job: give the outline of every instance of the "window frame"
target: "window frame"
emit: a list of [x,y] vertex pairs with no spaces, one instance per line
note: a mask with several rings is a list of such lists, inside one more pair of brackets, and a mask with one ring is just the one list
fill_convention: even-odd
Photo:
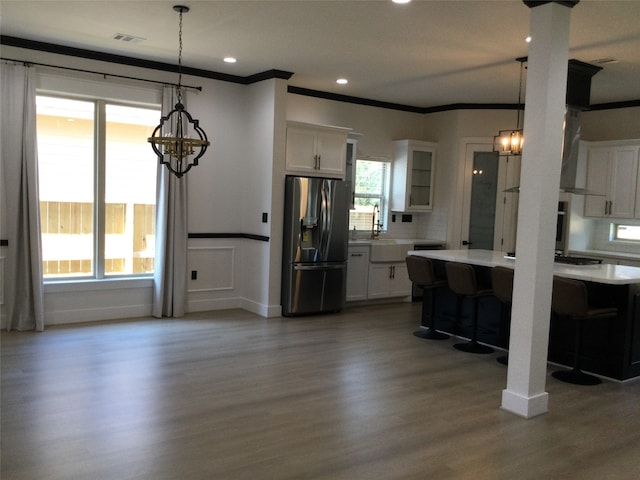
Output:
[[640,235],[636,238],[620,238],[619,233],[620,229],[622,229],[630,227],[634,230],[640,230],[640,225],[636,225],[625,223],[613,223],[611,226],[611,240],[618,242],[636,243],[640,244]]
[[[379,199],[378,205],[379,209],[379,216],[378,220],[381,225],[380,231],[385,233],[388,229],[388,208],[390,201],[391,171],[392,164],[390,159],[382,158],[378,159],[360,158],[356,157],[355,164],[354,186],[353,190],[354,206],[349,215],[349,229],[353,229],[357,224],[352,223],[353,221],[352,214],[356,209],[355,205],[358,198],[367,199]],[[380,193],[358,193],[357,189],[358,181],[358,162],[372,162],[384,164],[384,174],[382,180],[383,184]],[[373,209],[371,213],[373,216]],[[370,229],[368,227],[366,231]]]
[[[129,280],[153,278],[154,272],[138,273],[106,273],[106,238],[107,234],[106,221],[107,204],[106,199],[107,127],[107,105],[130,107],[140,109],[146,109],[157,112],[158,120],[162,117],[162,105],[127,100],[107,98],[99,95],[75,94],[67,92],[52,91],[48,89],[36,89],[36,97],[46,97],[93,103],[93,177],[93,243],[92,262],[94,266],[92,273],[87,275],[79,274],[44,276],[43,283],[87,282],[121,280]],[[39,197],[38,201],[39,209],[41,200]]]

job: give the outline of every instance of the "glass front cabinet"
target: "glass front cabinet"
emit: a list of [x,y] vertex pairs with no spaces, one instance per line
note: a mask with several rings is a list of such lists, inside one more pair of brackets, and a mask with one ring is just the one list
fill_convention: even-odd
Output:
[[394,142],[393,176],[391,210],[401,212],[424,212],[431,211],[433,207],[433,196],[434,172],[437,143],[409,140],[399,140]]

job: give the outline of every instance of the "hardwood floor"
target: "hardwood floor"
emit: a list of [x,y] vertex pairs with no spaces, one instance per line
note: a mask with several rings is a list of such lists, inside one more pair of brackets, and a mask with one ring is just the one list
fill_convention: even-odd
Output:
[[239,310],[188,315],[185,319],[148,319],[49,328],[43,333],[2,332],[1,399],[2,479],[352,479],[640,479],[640,381],[622,384],[607,381],[596,387],[573,386],[548,378],[550,413],[527,421],[499,408],[502,390],[506,384],[506,368],[495,361],[497,355],[477,356],[452,349],[455,339],[437,342],[412,336],[419,322],[420,304],[398,304],[345,310],[341,314],[300,318],[264,319]]

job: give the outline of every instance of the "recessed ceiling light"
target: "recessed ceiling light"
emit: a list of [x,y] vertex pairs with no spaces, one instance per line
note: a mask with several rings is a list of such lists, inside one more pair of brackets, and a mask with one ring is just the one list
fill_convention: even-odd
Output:
[[223,59],[225,63],[236,63],[237,61],[238,60],[234,57],[232,57],[228,56]]
[[412,0],[392,0],[393,3],[400,4],[405,4],[410,2]]
[[532,39],[532,37],[531,36],[527,36],[525,39],[526,44],[527,43],[530,43]]
[[345,78],[340,78],[336,80],[336,83],[343,85],[348,83],[348,80]]

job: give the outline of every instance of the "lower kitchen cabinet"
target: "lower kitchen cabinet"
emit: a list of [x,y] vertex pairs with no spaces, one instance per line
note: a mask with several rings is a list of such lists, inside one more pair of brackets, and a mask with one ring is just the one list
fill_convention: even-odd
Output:
[[369,264],[368,285],[368,298],[370,299],[407,296],[411,294],[411,289],[412,285],[409,279],[406,263],[373,263]]
[[348,256],[347,273],[346,300],[351,301],[366,300],[368,292],[369,246],[363,246],[361,247],[350,247]]

